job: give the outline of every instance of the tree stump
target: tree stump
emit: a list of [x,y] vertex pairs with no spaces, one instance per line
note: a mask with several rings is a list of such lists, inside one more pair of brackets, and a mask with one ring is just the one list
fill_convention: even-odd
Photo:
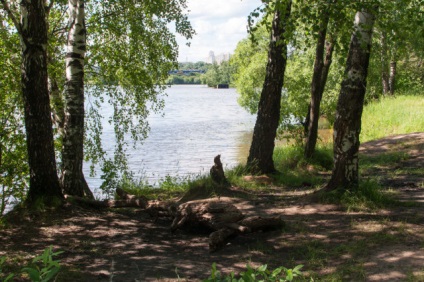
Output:
[[229,186],[229,183],[226,178],[223,170],[223,166],[221,161],[220,159],[220,155],[217,155],[214,159],[214,164],[211,168],[210,171],[210,175],[213,181],[218,184],[221,185]]

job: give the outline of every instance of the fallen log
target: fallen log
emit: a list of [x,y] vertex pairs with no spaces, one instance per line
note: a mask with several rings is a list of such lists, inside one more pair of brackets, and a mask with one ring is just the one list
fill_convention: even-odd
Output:
[[260,230],[266,230],[276,228],[283,227],[285,224],[281,217],[280,216],[272,217],[251,216],[245,218],[237,223],[248,228],[253,232]]
[[144,209],[148,206],[148,202],[146,198],[142,197],[134,198],[119,200],[96,200],[85,198],[79,197],[77,196],[65,195],[65,199],[69,201],[88,206],[94,208],[112,208],[133,207],[144,208]]
[[199,225],[213,230],[217,230],[226,227],[227,224],[234,223],[242,219],[243,217],[242,213],[233,205],[219,200],[211,200],[200,200],[192,201],[179,205],[173,222],[171,226],[171,230],[174,231],[179,228],[181,228],[185,225]]

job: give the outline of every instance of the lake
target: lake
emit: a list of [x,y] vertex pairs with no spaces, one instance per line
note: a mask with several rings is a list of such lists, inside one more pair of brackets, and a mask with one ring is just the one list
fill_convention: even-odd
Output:
[[[246,161],[247,155],[251,140],[251,136],[256,118],[238,105],[236,89],[215,89],[200,85],[174,85],[166,90],[165,105],[163,112],[149,116],[148,120],[151,129],[146,140],[135,148],[129,147],[128,154],[129,168],[137,178],[144,178],[153,186],[157,185],[159,179],[163,179],[167,176],[176,177],[186,177],[209,173],[209,169],[213,164],[213,159],[217,154],[221,154],[221,159],[225,168],[230,168]],[[96,177],[89,177],[89,165],[84,163],[84,173],[90,189],[97,189],[102,183],[99,169]],[[113,148],[114,137],[112,128],[105,119],[103,123],[105,132],[103,133],[105,148]],[[107,115],[111,110],[104,106],[102,113]]]

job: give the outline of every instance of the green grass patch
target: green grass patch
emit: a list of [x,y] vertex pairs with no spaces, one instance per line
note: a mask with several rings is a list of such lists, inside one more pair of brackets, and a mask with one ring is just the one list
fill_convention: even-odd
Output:
[[323,170],[328,170],[332,168],[333,159],[332,152],[332,148],[329,146],[318,146],[312,158],[307,160],[304,156],[304,148],[301,146],[289,145],[284,146],[275,148],[274,153],[274,160],[277,169],[281,171],[297,169],[303,169],[310,165],[314,165],[316,169]]
[[322,177],[318,175],[318,172],[331,170],[332,164],[332,149],[327,146],[319,146],[313,158],[309,160],[305,159],[302,146],[294,145],[283,145],[285,146],[276,147],[274,151],[274,162],[278,172],[273,174],[268,175],[270,181],[246,181],[243,176],[251,174],[245,165],[240,165],[230,170],[226,171],[226,176],[233,185],[253,190],[263,190],[269,188],[270,186],[287,187],[311,186],[312,188],[323,183]]
[[360,183],[358,188],[353,190],[339,189],[333,191],[327,192],[323,192],[320,197],[321,201],[326,203],[339,204],[345,208],[348,212],[353,211],[373,211],[381,208],[394,206],[394,205],[399,203],[392,198],[389,194],[385,193],[380,185],[374,180],[365,180]]
[[360,156],[359,163],[360,167],[368,167],[378,165],[393,165],[397,164],[401,161],[407,160],[409,156],[406,153],[402,152],[390,152],[388,153],[387,153],[376,155],[371,156],[363,155]]
[[190,187],[194,181],[188,177],[184,178],[180,177],[174,177],[168,176],[163,179],[159,181],[158,187],[154,187],[150,185],[141,179],[137,180],[129,178],[123,178],[119,184],[119,187],[123,189],[127,192],[133,195],[146,197],[150,199],[160,199],[165,200],[177,197],[183,195]]
[[362,117],[362,129],[360,137],[362,143],[364,142],[381,138],[387,136],[399,134],[404,134],[424,131],[424,121],[423,116],[424,110],[424,100],[423,96],[417,95],[401,95],[394,97],[386,97],[382,98],[378,101],[373,102],[365,106]]

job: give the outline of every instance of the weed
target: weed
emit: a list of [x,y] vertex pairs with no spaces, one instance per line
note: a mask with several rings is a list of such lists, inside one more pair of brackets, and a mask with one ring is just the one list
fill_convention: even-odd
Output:
[[[21,273],[27,273],[31,281],[42,282],[46,282],[51,281],[55,277],[56,277],[60,269],[60,265],[58,260],[54,260],[53,257],[63,253],[62,251],[57,252],[53,252],[52,245],[51,247],[46,248],[41,255],[37,256],[33,259],[31,264],[21,269]],[[5,280],[1,281],[11,281],[15,277],[15,273],[9,273],[6,277],[2,277],[3,271],[2,273],[3,266],[7,258],[5,257],[0,257],[0,277]]]
[[202,281],[207,282],[253,282],[258,281],[271,282],[277,281],[282,282],[289,281],[293,281],[295,278],[304,276],[300,270],[304,265],[298,265],[292,269],[284,268],[286,267],[281,266],[273,270],[269,270],[266,264],[259,267],[255,269],[247,265],[246,267],[246,271],[240,273],[239,278],[237,278],[233,271],[228,275],[222,275],[216,268],[216,263],[213,263],[212,266],[211,275],[206,279]]

